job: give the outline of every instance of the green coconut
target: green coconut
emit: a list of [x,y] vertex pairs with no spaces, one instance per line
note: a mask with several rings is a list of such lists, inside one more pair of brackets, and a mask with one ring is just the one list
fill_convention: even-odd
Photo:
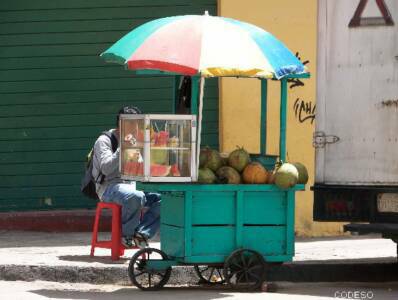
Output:
[[231,184],[237,184],[241,183],[241,177],[239,173],[233,168],[228,166],[223,166],[217,170],[217,174],[218,180],[220,183]]
[[242,147],[237,147],[239,148],[230,153],[229,157],[228,158],[228,165],[233,168],[239,172],[242,172],[245,168],[250,162],[250,156],[248,152]]
[[198,182],[200,183],[211,184],[215,182],[217,178],[216,177],[212,170],[208,168],[200,168],[198,174]]
[[216,150],[208,148],[201,149],[201,150],[199,158],[199,167],[202,168],[208,168],[214,172],[216,172],[222,165],[222,159],[219,152]]
[[302,163],[296,162],[292,164],[297,168],[299,175],[297,183],[300,184],[307,184],[309,178],[307,169]]
[[228,164],[228,160],[229,154],[227,153],[220,153],[220,155],[222,162],[222,166],[227,166]]
[[280,168],[278,168],[275,174],[275,184],[279,187],[285,189],[293,187],[298,181],[299,174],[297,169],[293,164],[287,163],[283,163]]
[[208,151],[211,149],[208,147],[204,148],[203,147],[200,151],[199,160],[199,166],[200,168],[204,168],[206,163],[207,163]]

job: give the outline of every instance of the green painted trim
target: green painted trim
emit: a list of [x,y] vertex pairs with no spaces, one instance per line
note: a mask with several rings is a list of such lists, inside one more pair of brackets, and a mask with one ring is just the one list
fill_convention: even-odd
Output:
[[266,155],[267,132],[267,104],[268,82],[266,79],[262,79],[261,82],[261,110],[260,131],[260,154],[262,155]]
[[160,70],[149,70],[144,69],[140,70],[132,70],[127,68],[127,65],[125,65],[126,70],[131,72],[136,75],[146,75],[151,76],[158,75],[165,76],[163,75],[172,76],[181,76],[181,74],[180,73],[168,72]]
[[200,77],[196,76],[193,76],[192,79],[192,83],[191,102],[191,114],[194,115],[198,115],[198,108],[199,89]]
[[294,255],[295,249],[294,250],[295,238],[294,232],[295,214],[295,193],[291,191],[290,190],[287,194],[286,221],[287,221],[286,228],[286,254],[290,255]]
[[147,265],[145,266],[149,269],[152,269],[160,271],[161,270],[165,270],[170,267],[177,265],[179,263],[175,260],[167,260],[155,259],[153,260],[151,259],[147,261]]
[[237,191],[236,196],[236,211],[235,209],[236,217],[235,234],[236,248],[238,248],[242,247],[243,243],[243,215],[244,211],[243,206],[243,191]]
[[298,184],[293,187],[289,189],[281,189],[275,185],[263,184],[240,184],[236,185],[232,184],[207,184],[185,183],[145,183],[137,182],[137,189],[147,191],[173,192],[174,191],[214,191],[280,191],[301,191],[305,190],[305,185]]
[[281,89],[280,94],[281,92],[280,107],[280,140],[279,144],[280,148],[280,158],[284,163],[286,159],[286,140],[287,118],[287,79],[285,78],[280,81],[281,85]]
[[306,73],[302,74],[296,74],[288,75],[282,78],[287,79],[291,79],[300,78],[307,79],[311,77],[311,74],[309,73]]
[[[219,255],[212,255],[210,256],[200,256],[178,257],[174,257],[172,258],[176,261],[178,265],[191,264],[201,264],[205,265],[211,263],[216,263],[223,264],[227,256]],[[276,255],[274,256],[263,256],[267,262],[288,262],[292,261],[293,256],[289,255]]]
[[184,212],[184,219],[185,217],[184,224],[185,228],[184,232],[185,248],[185,256],[190,256],[192,253],[192,191],[187,191],[185,195]]
[[179,87],[180,81],[182,76],[178,75],[176,75],[175,77],[174,75],[173,93],[173,97],[174,101],[172,101],[172,113],[175,114],[177,109],[178,101],[179,91]]

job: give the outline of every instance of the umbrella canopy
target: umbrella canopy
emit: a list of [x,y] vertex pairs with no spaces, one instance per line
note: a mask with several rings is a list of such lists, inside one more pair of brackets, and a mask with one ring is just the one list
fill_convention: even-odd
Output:
[[284,75],[305,73],[305,67],[287,47],[281,42],[268,32],[254,25],[228,18],[206,15],[188,15],[163,18],[151,21],[140,26],[128,33],[103,53],[101,55],[106,61],[124,64],[130,70],[156,70],[193,76],[198,75],[206,77],[225,76],[236,76],[274,78],[280,79]]

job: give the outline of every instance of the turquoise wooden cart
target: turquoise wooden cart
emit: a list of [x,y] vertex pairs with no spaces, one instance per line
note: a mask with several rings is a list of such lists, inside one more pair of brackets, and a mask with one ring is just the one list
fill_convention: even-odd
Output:
[[[147,191],[157,191],[162,194],[160,239],[161,249],[146,248],[139,251],[132,257],[129,267],[129,275],[133,284],[144,290],[151,290],[163,287],[168,281],[173,266],[193,265],[202,283],[227,283],[233,287],[242,287],[252,289],[258,288],[266,278],[266,265],[270,263],[281,263],[291,261],[294,255],[294,226],[295,192],[305,190],[305,185],[297,185],[289,189],[280,189],[275,185],[255,184],[245,185],[181,183],[140,183],[137,188]],[[261,125],[260,136],[261,154],[252,157],[270,169],[275,165],[277,157],[266,155],[266,145],[267,79],[256,79],[261,81]],[[284,162],[286,155],[287,82],[289,78],[309,78],[308,74],[284,77],[280,82],[280,159]],[[193,78],[192,114],[197,114],[198,77]]]
[[[285,191],[273,185],[207,185],[190,183],[139,184],[138,188],[147,191],[158,191],[162,193],[161,216],[161,249],[146,248],[139,251],[130,259],[129,274],[132,282],[141,289],[157,289],[167,283],[173,266],[192,264],[202,281],[210,283],[226,282],[232,286],[254,288],[260,287],[265,278],[265,264],[270,263],[280,263],[292,260],[294,253],[294,214],[295,192],[305,188],[301,184]],[[206,12],[201,16],[195,15],[179,16],[157,19],[141,25],[124,36],[101,55],[106,61],[119,63],[139,74],[176,75],[175,83],[179,83],[180,75],[189,75],[192,79],[191,113],[197,116],[198,123],[197,144],[200,148],[202,108],[204,77],[230,76],[260,78],[261,82],[261,105],[260,154],[254,157],[269,169],[274,167],[277,157],[266,155],[267,94],[268,80],[280,80],[280,160],[285,161],[286,153],[286,128],[288,80],[295,78],[308,78],[305,68],[296,56],[271,34],[251,24],[223,17],[211,16]]]

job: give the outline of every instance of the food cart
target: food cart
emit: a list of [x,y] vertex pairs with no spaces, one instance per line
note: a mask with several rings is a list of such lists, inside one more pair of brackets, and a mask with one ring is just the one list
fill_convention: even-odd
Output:
[[[142,58],[136,62],[124,62],[137,76],[149,74],[165,74],[176,77],[176,85],[181,76],[192,76],[191,115],[151,115],[121,116],[121,174],[126,179],[141,180],[137,188],[146,191],[157,191],[162,194],[160,240],[161,249],[147,248],[139,250],[132,258],[128,270],[130,278],[134,285],[144,290],[151,290],[163,287],[167,283],[173,266],[193,265],[202,281],[210,283],[221,283],[226,282],[233,287],[259,288],[264,281],[266,274],[266,264],[291,261],[294,254],[294,222],[295,192],[304,190],[306,186],[298,184],[288,189],[282,189],[273,184],[200,184],[196,182],[200,147],[203,92],[205,77],[216,76],[250,77],[261,81],[261,106],[260,153],[252,158],[260,162],[269,169],[273,168],[278,158],[282,161],[286,161],[286,130],[288,79],[310,77],[301,64],[296,58],[299,69],[288,66],[281,75],[260,70],[217,69],[207,68],[206,72],[192,72],[179,66],[178,70],[170,70],[170,64],[163,64],[164,68],[154,66],[155,58],[145,65]],[[279,157],[266,155],[267,101],[268,80],[280,80],[280,122]],[[166,174],[152,175],[159,170],[148,163],[155,160],[161,166],[164,154],[179,167],[177,176],[173,176],[168,168]],[[115,54],[117,50],[111,48],[103,54],[108,61],[118,62]],[[143,26],[135,30],[137,35],[142,38]],[[215,18],[219,17],[203,16],[185,16],[179,17]],[[124,44],[133,31],[119,41]],[[123,160],[136,163],[127,168]],[[160,121],[162,128],[154,129]],[[188,171],[183,170],[188,165]],[[186,143],[182,145],[184,138]],[[189,155],[184,154],[187,150]]]

